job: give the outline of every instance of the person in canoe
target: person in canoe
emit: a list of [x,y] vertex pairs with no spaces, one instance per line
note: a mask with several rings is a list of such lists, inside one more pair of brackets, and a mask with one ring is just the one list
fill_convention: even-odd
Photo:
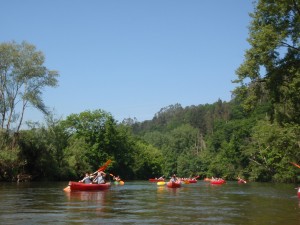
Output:
[[164,180],[164,175],[160,177],[159,176],[158,180]]
[[86,172],[85,175],[85,177],[81,180],[79,182],[87,184],[91,184],[92,182],[91,178],[88,172]]
[[239,177],[237,177],[238,181],[238,183],[247,183],[247,181]]
[[113,176],[113,180],[118,182],[121,181],[121,177],[120,179],[119,175],[115,176]]
[[174,173],[170,180],[170,182],[177,182],[178,180],[178,179]]
[[106,182],[105,177],[106,179],[106,174],[102,171],[100,171],[96,174],[98,175],[94,178],[93,183],[98,184],[105,184]]

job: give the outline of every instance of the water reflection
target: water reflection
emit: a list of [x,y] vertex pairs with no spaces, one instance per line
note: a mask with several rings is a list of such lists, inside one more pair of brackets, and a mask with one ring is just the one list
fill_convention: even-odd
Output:
[[107,190],[103,191],[91,191],[89,192],[85,191],[69,192],[65,192],[66,195],[69,201],[76,200],[87,201],[91,201],[96,202],[103,203],[105,199],[105,195],[107,192]]
[[109,194],[109,190],[102,191],[89,191],[63,192],[67,199],[67,206],[65,210],[65,214],[69,217],[69,221],[75,221],[80,224],[85,224],[88,220],[88,224],[98,223],[99,219],[103,218],[108,213],[107,206],[109,200],[107,200],[107,195]]
[[166,188],[165,186],[157,186],[157,193],[160,194],[164,192]]
[[178,196],[183,187],[179,188],[170,188],[166,187],[167,191],[173,196]]

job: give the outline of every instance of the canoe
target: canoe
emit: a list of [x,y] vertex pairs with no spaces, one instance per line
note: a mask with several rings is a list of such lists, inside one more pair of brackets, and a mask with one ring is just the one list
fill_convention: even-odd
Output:
[[111,183],[99,184],[87,184],[79,182],[75,182],[71,181],[69,183],[69,187],[70,191],[96,191],[109,189],[111,187]]
[[150,178],[149,181],[152,182],[157,182],[164,181],[164,179]]
[[120,180],[122,181],[114,181],[114,184],[117,185],[124,185],[124,181]]
[[226,181],[222,179],[218,179],[220,180],[212,180],[211,179],[210,184],[224,184]]
[[189,184],[190,183],[189,180],[181,180],[181,183],[184,184]]
[[300,199],[300,186],[298,189],[298,193],[297,194]]
[[161,186],[166,184],[166,182],[164,181],[160,181],[156,183],[158,184],[156,185]]
[[181,182],[180,181],[176,182],[170,182],[172,181],[168,182],[167,183],[167,187],[172,188],[180,188],[181,186]]
[[189,181],[188,179],[189,183],[197,183],[197,180],[195,179],[189,179]]

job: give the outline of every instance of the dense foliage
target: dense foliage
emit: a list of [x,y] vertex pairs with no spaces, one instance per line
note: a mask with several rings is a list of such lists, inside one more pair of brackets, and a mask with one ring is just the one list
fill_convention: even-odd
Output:
[[[78,179],[87,171],[94,172],[109,159],[113,161],[106,170],[112,174],[119,175],[124,179],[146,179],[163,175],[167,177],[174,173],[180,176],[213,176],[234,179],[238,176],[255,181],[297,182],[300,171],[290,163],[293,162],[300,163],[300,13],[300,0],[260,0],[255,3],[255,11],[251,14],[252,20],[249,28],[250,34],[249,38],[250,48],[246,51],[244,63],[236,70],[238,87],[233,92],[233,99],[228,102],[218,100],[212,104],[182,107],[179,103],[162,108],[151,120],[140,122],[130,118],[118,123],[111,114],[101,109],[69,115],[66,119],[55,119],[49,113],[45,124],[32,124],[31,129],[14,132],[7,127],[10,122],[10,112],[16,115],[22,115],[23,111],[17,113],[15,108],[9,108],[7,95],[9,88],[2,82],[9,80],[10,87],[14,87],[16,81],[14,76],[21,67],[13,60],[15,56],[8,51],[9,47],[6,43],[0,46],[1,102],[2,129],[0,135],[0,180],[14,180],[17,174],[28,173],[36,180],[49,179],[55,180]],[[38,75],[50,78],[49,82],[35,83],[39,80],[30,81],[31,86],[38,85],[38,92],[20,95],[25,103],[30,103],[45,111],[40,96],[43,85],[54,86],[56,73],[45,70],[35,70],[30,68],[39,68],[44,58],[29,57],[29,61],[38,60],[34,63],[27,64],[30,76]],[[12,43],[13,51],[28,49],[27,44],[19,45]],[[29,76],[24,76],[24,83]],[[11,63],[3,64],[9,59]]]

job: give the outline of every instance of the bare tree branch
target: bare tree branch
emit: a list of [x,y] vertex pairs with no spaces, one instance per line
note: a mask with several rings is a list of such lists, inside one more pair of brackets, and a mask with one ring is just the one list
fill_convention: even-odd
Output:
[[284,46],[295,50],[298,51],[300,51],[300,49],[293,46],[287,43],[281,41],[280,43]]

